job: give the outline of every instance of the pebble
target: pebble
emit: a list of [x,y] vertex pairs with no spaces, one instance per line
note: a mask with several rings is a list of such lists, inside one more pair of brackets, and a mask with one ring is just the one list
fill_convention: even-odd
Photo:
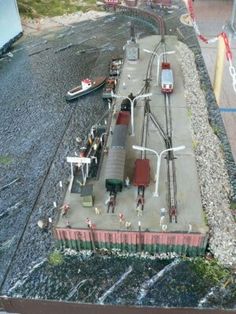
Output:
[[201,89],[199,75],[196,69],[194,54],[189,50],[185,44],[178,42],[179,60],[181,64],[185,83],[185,96],[188,109],[191,110],[192,138],[193,139],[195,154],[203,207],[208,223],[210,231],[209,249],[223,266],[229,267],[236,266],[236,234],[235,222],[230,207],[230,199],[232,198],[233,190],[228,173],[221,142],[215,133],[222,130],[214,130],[209,123],[209,118],[207,108],[207,94]]

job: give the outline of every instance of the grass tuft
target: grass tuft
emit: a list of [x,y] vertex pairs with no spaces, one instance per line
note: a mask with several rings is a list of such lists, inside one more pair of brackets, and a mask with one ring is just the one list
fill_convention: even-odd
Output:
[[48,260],[49,264],[51,264],[53,266],[58,266],[62,264],[63,264],[64,260],[64,258],[62,254],[63,253],[61,253],[57,250],[54,251],[49,255]]
[[12,158],[9,156],[2,155],[1,157],[0,155],[0,165],[7,165],[11,163],[12,162]]
[[60,15],[73,13],[79,11],[85,12],[89,10],[96,10],[96,0],[40,0],[42,1],[34,0],[18,0],[18,5],[21,16],[31,18],[37,18],[47,16],[51,17],[56,16],[60,16]]

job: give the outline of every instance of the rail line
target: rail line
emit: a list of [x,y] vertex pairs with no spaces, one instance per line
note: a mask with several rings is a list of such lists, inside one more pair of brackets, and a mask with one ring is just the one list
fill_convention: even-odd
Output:
[[[170,95],[164,93],[165,119],[165,130],[162,126],[158,120],[151,111],[149,102],[151,101],[147,98],[145,100],[144,115],[142,131],[141,146],[146,147],[147,145],[147,132],[150,119],[154,125],[163,139],[165,144],[166,149],[172,148],[172,119],[171,106]],[[167,185],[168,189],[167,194],[169,213],[169,219],[171,223],[174,220],[177,224],[177,189],[176,172],[175,161],[173,151],[168,151],[166,156],[167,168]],[[162,45],[164,52],[166,51],[165,40],[163,35],[161,39],[156,45],[150,58],[147,69],[146,74],[145,82],[140,94],[150,92],[150,83],[152,79],[152,75],[151,72],[153,65],[155,54]],[[141,151],[141,159],[146,159],[146,151]],[[167,62],[167,58],[166,54],[163,54],[163,62]],[[143,191],[143,197],[144,195],[144,189]]]
[[[174,217],[176,224],[177,222],[177,191],[176,172],[175,161],[173,151],[169,151],[168,150],[166,159],[167,161],[167,175],[168,193],[169,217],[171,223],[173,218]],[[168,139],[169,139],[168,146],[166,146],[167,149],[172,148],[172,119],[171,112],[170,95],[164,94],[165,100],[165,104],[166,126],[166,131]]]

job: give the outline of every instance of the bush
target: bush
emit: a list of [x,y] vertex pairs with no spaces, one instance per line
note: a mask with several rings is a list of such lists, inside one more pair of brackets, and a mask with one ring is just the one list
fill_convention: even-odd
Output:
[[53,266],[58,266],[62,264],[63,264],[64,260],[64,258],[61,252],[60,252],[56,250],[50,254],[48,258],[49,265],[50,263]]
[[219,265],[215,259],[210,260],[206,260],[203,258],[198,257],[194,259],[192,264],[195,270],[199,275],[199,278],[204,278],[202,279],[208,280],[214,283],[224,282],[225,281],[229,278],[230,274],[229,270],[228,270],[220,265]]

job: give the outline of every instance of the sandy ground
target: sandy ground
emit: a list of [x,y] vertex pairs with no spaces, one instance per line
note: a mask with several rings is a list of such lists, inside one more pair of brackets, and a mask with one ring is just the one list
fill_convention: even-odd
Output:
[[64,27],[73,27],[73,24],[88,20],[90,20],[94,21],[99,18],[105,16],[109,14],[108,12],[95,11],[91,11],[84,13],[80,11],[70,14],[66,14],[62,16],[51,17],[35,18],[37,19],[22,18],[22,23],[24,34],[24,35],[28,35],[35,34],[51,29],[53,30],[57,28]]

